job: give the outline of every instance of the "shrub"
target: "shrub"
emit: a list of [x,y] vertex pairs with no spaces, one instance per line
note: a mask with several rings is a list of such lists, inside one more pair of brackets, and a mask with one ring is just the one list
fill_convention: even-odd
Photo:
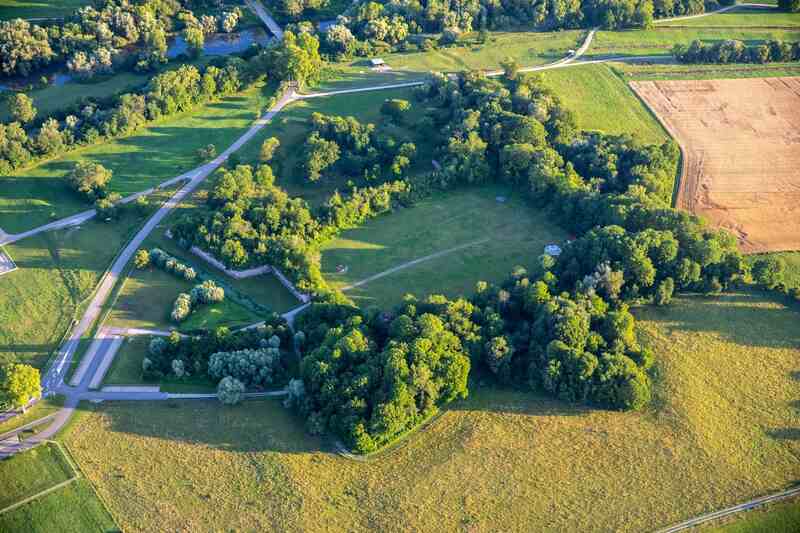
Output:
[[138,269],[142,269],[146,268],[151,265],[150,255],[148,251],[143,249],[139,249],[136,253],[134,257],[134,266]]
[[245,388],[244,384],[232,377],[225,377],[218,383],[217,395],[220,402],[226,405],[235,405],[241,402],[244,396]]
[[192,304],[211,304],[223,301],[225,296],[225,292],[223,288],[217,286],[213,280],[206,280],[201,284],[194,287],[191,291],[191,300]]
[[93,201],[106,196],[106,187],[112,176],[112,172],[96,162],[79,161],[73,168],[71,172],[66,175],[67,182],[72,189],[81,194],[89,200]]
[[265,387],[273,384],[280,373],[280,364],[281,356],[278,348],[269,348],[249,349],[226,352],[219,352],[212,354],[209,360],[208,371],[210,376],[215,379],[220,379],[226,377],[233,377],[250,387]]
[[185,320],[191,312],[191,299],[190,294],[180,293],[174,303],[173,308],[170,316],[173,322],[179,323]]
[[263,142],[261,146],[259,155],[262,162],[268,162],[272,160],[276,151],[280,145],[280,141],[275,137],[270,137]]

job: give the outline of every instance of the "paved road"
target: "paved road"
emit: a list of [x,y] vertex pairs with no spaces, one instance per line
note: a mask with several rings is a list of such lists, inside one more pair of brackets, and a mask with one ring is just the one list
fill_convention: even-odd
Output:
[[276,38],[281,39],[283,38],[283,31],[260,0],[245,0],[248,6],[262,21]]

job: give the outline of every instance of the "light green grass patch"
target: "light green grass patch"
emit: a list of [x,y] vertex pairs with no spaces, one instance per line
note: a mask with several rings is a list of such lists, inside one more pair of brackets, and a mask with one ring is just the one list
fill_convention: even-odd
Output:
[[[723,508],[791,485],[800,475],[800,441],[787,430],[796,427],[796,402],[800,395],[800,382],[796,376],[800,354],[796,325],[800,314],[758,293],[743,293],[716,298],[679,298],[671,308],[637,308],[642,341],[654,349],[659,361],[655,405],[641,413],[612,412],[566,404],[527,392],[472,385],[469,399],[454,403],[424,431],[417,432],[389,453],[367,463],[348,460],[334,453],[326,441],[303,434],[302,423],[276,401],[248,401],[233,409],[214,402],[148,403],[109,403],[93,405],[65,439],[123,529],[134,531],[186,529],[200,530],[405,531],[457,531],[468,525],[469,531],[652,531],[714,509]],[[157,513],[149,511],[163,501],[171,502]]]
[[743,41],[748,45],[759,44],[767,40],[800,41],[800,26],[796,29],[722,28],[674,28],[658,26],[650,30],[598,31],[585,57],[609,56],[670,55],[672,47],[676,44],[688,45],[694,40],[700,40],[706,43],[712,43],[724,40],[735,39]]
[[18,362],[31,364],[41,369],[57,346],[82,304],[91,294],[102,275],[119,251],[141,224],[142,219],[129,214],[117,222],[107,223],[89,221],[79,227],[39,234],[5,247],[18,266],[17,270],[0,277],[0,348],[0,362]]
[[135,336],[126,338],[117,352],[111,367],[103,381],[103,386],[114,385],[126,385],[139,384],[144,382],[142,375],[142,362],[147,355],[149,343],[152,337],[148,336]]
[[644,80],[687,79],[723,79],[784,76],[800,76],[800,63],[774,63],[766,65],[741,64],[709,65],[690,64],[646,65],[639,63],[609,63],[610,67],[626,81]]
[[[522,67],[537,66],[565,57],[568,50],[577,48],[583,39],[585,32],[576,30],[554,32],[491,32],[489,41],[483,45],[473,42],[427,51],[388,53],[382,57],[391,70],[384,72],[371,71],[369,61],[361,58],[351,62],[337,64],[328,81],[322,84],[325,88],[336,89],[385,83],[395,83],[425,78],[431,71],[450,72],[475,69],[496,70],[505,58],[513,56]],[[476,34],[470,34],[464,38],[474,40]]]
[[606,65],[586,65],[567,69],[556,69],[541,73],[544,83],[559,96],[566,107],[574,112],[578,127],[583,130],[598,130],[608,134],[629,134],[641,142],[652,143],[661,143],[669,138],[656,119],[623,80]]
[[144,190],[196,167],[201,163],[196,156],[197,148],[214,143],[218,151],[225,149],[249,127],[269,98],[271,91],[261,85],[234,96],[203,106],[193,111],[152,124],[134,135],[74,151],[62,157],[0,179],[0,227],[11,234],[43,224],[54,218],[60,218],[91,207],[67,188],[64,178],[78,160],[87,160],[100,163],[114,173],[109,186],[110,191],[125,195]]
[[[413,293],[419,296],[434,293],[452,296],[470,293],[478,280],[501,282],[515,265],[532,266],[546,244],[563,242],[567,234],[548,220],[544,211],[535,209],[502,187],[491,186],[448,193],[424,200],[410,208],[398,210],[370,221],[362,227],[345,231],[339,238],[324,246],[322,254],[322,271],[331,285],[341,288],[410,261],[467,244],[473,245],[418,264],[365,284],[346,293],[360,304],[386,306],[398,303],[405,293]],[[348,270],[344,273],[336,272],[340,265]],[[501,196],[507,198],[503,203],[496,199]]]
[[74,477],[75,473],[65,457],[55,444],[45,443],[26,452],[18,454],[0,462],[0,487],[4,487],[0,495],[0,510],[10,506],[69,479]]
[[8,20],[16,18],[58,18],[67,16],[80,7],[91,4],[91,0],[0,0],[0,20]]
[[721,27],[744,28],[752,27],[763,28],[767,27],[778,28],[800,28],[800,13],[791,13],[779,11],[775,8],[742,8],[722,13],[694,19],[666,22],[657,27]]

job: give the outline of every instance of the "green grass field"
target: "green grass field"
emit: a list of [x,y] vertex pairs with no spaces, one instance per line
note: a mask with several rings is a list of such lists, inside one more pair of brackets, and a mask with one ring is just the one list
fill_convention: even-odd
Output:
[[748,44],[758,44],[764,41],[774,39],[794,42],[800,40],[800,25],[795,29],[745,28],[676,27],[663,27],[659,26],[651,30],[598,31],[585,57],[589,58],[607,56],[670,55],[671,48],[676,44],[687,45],[696,39],[709,43],[730,39],[741,40]]
[[14,417],[4,422],[0,423],[0,434],[2,434],[47,416],[56,412],[63,406],[64,396],[57,395],[41,399],[33,406],[28,409],[25,413]]
[[[392,83],[422,79],[431,71],[453,72],[472,69],[482,69],[493,70],[500,68],[500,62],[507,57],[512,56],[524,67],[541,65],[564,57],[568,50],[577,48],[584,37],[584,31],[571,30],[556,32],[492,32],[489,41],[482,45],[475,43],[449,47],[423,52],[398,52],[381,56],[392,69],[386,72],[375,72],[369,69],[368,60],[360,59],[347,63],[340,63],[335,65],[328,81],[322,84],[324,88],[337,89],[371,84]],[[468,34],[467,39],[476,36]]]
[[658,355],[655,405],[641,413],[610,412],[571,405],[525,392],[474,386],[469,399],[453,404],[441,417],[390,452],[364,464],[332,454],[329,442],[303,434],[301,422],[282,408],[279,401],[251,401],[230,409],[213,402],[153,403],[114,403],[87,406],[88,412],[65,438],[122,529],[133,531],[160,529],[230,530],[469,531],[559,530],[580,531],[648,531],[789,486],[800,476],[800,441],[796,427],[796,408],[800,390],[797,324],[800,314],[754,292],[712,298],[679,298],[671,308],[638,308],[642,338]]
[[608,63],[611,68],[626,81],[641,80],[688,79],[719,79],[742,78],[788,76],[800,76],[800,63],[773,63],[766,65],[740,64],[712,65],[683,65],[679,64],[645,65],[638,63]]
[[0,498],[0,510],[74,477],[75,473],[62,453],[55,444],[47,443],[32,449],[28,452],[19,454],[0,462],[0,484],[3,488]]
[[579,128],[585,130],[598,130],[608,134],[630,134],[642,142],[659,143],[669,138],[654,116],[620,77],[606,65],[586,65],[580,67],[547,71],[540,74],[546,85],[558,94],[567,108],[574,112]]
[[142,363],[147,354],[148,347],[151,337],[147,336],[136,336],[127,338],[123,343],[115,356],[114,361],[106,376],[103,381],[103,386],[112,385],[128,385],[142,383],[144,382],[142,375]]
[[796,533],[800,524],[800,502],[796,499],[767,506],[766,508],[747,512],[739,515],[734,519],[722,525],[707,528],[702,530],[706,533]]
[[769,8],[762,9],[746,8],[700,18],[686,20],[657,23],[658,27],[722,27],[745,28],[751,27],[760,28],[795,28],[800,27],[800,13],[788,13]]
[[258,86],[233,97],[203,106],[197,110],[150,125],[134,135],[72,152],[65,156],[0,179],[0,228],[10,233],[15,233],[88,208],[87,204],[67,188],[63,179],[77,160],[88,160],[100,163],[114,173],[108,189],[125,195],[146,189],[198,166],[195,150],[212,142],[220,152],[242,134],[256,117],[256,111],[265,105],[271,93],[266,87]]
[[91,5],[91,0],[0,0],[0,20],[7,20],[15,18],[56,18],[63,17],[70,14],[75,10],[86,5]]
[[[423,201],[412,207],[376,218],[362,227],[345,231],[339,238],[324,246],[322,257],[323,273],[332,286],[341,288],[415,259],[470,243],[474,245],[419,264],[370,282],[347,292],[358,304],[388,306],[399,302],[404,294],[411,293],[421,296],[431,293],[453,296],[471,293],[477,281],[501,282],[516,265],[530,266],[543,251],[545,244],[564,241],[566,233],[548,221],[544,211],[534,209],[512,194],[503,204],[497,201],[496,196],[509,196],[509,191],[499,187],[485,187],[443,194]],[[347,266],[347,273],[336,273],[339,265]]]
[[106,322],[108,326],[135,328],[158,329],[170,329],[175,328],[186,331],[202,328],[212,329],[220,325],[232,326],[246,325],[259,321],[259,316],[227,298],[220,303],[195,307],[187,320],[177,325],[172,322],[169,317],[173,304],[179,293],[184,292],[188,293],[195,284],[178,278],[155,268],[151,268],[144,270],[135,270],[127,277],[113,308]]
[[88,222],[80,227],[39,234],[6,247],[19,269],[0,277],[0,351],[0,363],[8,361],[23,362],[42,368],[86,298],[91,294],[106,268],[142,222],[140,218],[130,215],[114,223]]

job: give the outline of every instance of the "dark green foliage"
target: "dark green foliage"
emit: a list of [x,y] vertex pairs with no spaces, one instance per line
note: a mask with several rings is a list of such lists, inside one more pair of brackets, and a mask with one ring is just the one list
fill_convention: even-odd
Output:
[[755,261],[751,269],[753,280],[757,283],[768,289],[773,289],[783,282],[786,268],[786,263],[782,257],[766,256]]
[[761,64],[771,62],[783,62],[800,61],[800,42],[789,43],[773,40],[758,44],[747,45],[743,42],[738,40],[727,40],[705,45],[702,41],[695,40],[688,46],[678,44],[674,46],[672,51],[673,55],[680,63],[754,63]]
[[[292,333],[285,321],[277,313],[268,316],[263,327],[232,332],[223,327],[195,336],[180,336],[176,332],[168,338],[156,337],[151,342],[148,355],[143,364],[143,374],[146,379],[157,380],[166,376],[182,378],[194,375],[208,376],[216,380],[225,375],[232,375],[243,382],[255,385],[264,384],[265,373],[259,373],[254,369],[252,375],[248,375],[243,366],[227,360],[226,356],[220,356],[220,361],[215,368],[217,372],[212,375],[209,371],[209,361],[213,354],[220,352],[237,352],[243,350],[257,350],[273,348],[275,343],[270,343],[270,339],[277,336],[282,355],[269,364],[270,383],[275,384],[287,380],[285,364],[287,357],[285,350],[292,346]],[[230,362],[235,370],[233,374],[223,370],[231,365],[222,364],[226,361]],[[182,375],[176,376],[176,369],[180,369]],[[173,362],[180,361],[179,365]]]
[[778,0],[778,8],[784,11],[796,13],[796,12],[800,12],[800,0]]
[[388,315],[360,311],[351,307],[316,303],[301,319],[298,327],[309,332],[307,348],[300,365],[306,394],[298,407],[317,431],[326,427],[344,439],[348,447],[360,453],[374,451],[436,412],[440,406],[467,395],[467,378],[470,366],[469,356],[453,324],[443,317],[411,304],[398,311],[399,315],[388,325]]

